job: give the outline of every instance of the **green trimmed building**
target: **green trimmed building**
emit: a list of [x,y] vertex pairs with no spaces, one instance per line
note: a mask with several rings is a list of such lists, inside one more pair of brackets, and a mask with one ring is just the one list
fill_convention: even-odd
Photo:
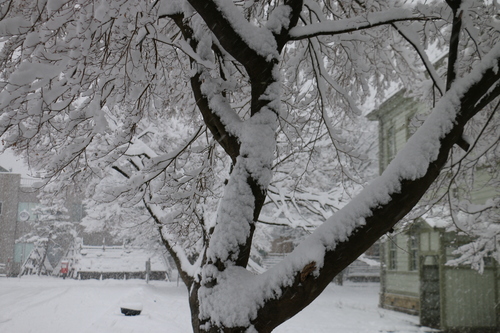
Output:
[[[447,261],[454,258],[452,253],[459,245],[468,242],[466,238],[447,228],[452,221],[425,218],[420,218],[404,231],[389,235],[381,245],[381,278],[380,307],[420,316],[420,323],[425,326],[439,329],[446,332],[475,332],[479,333],[500,332],[500,265],[494,259],[486,260],[484,271],[482,275],[468,266],[447,266]],[[379,123],[379,167],[382,172],[406,142],[411,135],[410,123],[416,115],[425,111],[423,104],[414,99],[405,96],[405,92],[401,90],[368,115],[369,119]],[[489,198],[498,197],[498,189],[483,187],[473,195],[475,203],[483,203]],[[478,175],[477,182],[481,182],[486,175]]]

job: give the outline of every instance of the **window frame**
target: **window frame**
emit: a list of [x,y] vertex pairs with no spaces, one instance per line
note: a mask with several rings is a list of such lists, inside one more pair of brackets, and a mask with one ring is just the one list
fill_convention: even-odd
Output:
[[419,267],[419,239],[418,234],[414,233],[416,232],[411,232],[408,236],[408,252],[409,256],[408,263],[408,270],[411,271],[418,271]]
[[389,239],[388,250],[388,264],[387,266],[388,270],[394,271],[397,270],[397,247],[396,238],[391,238]]
[[397,133],[396,126],[392,120],[388,125],[386,130],[385,133],[385,147],[386,167],[393,160],[397,153],[397,146],[396,137]]

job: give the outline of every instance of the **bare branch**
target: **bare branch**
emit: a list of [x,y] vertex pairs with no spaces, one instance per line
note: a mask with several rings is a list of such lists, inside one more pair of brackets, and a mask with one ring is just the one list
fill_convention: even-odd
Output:
[[291,29],[290,34],[290,40],[300,40],[325,35],[337,35],[390,24],[403,21],[425,21],[438,19],[439,18],[416,16],[410,12],[412,11],[402,9],[397,9],[380,12],[369,13],[365,16],[360,16],[352,18],[342,19],[331,21],[315,23],[304,26]]
[[444,95],[445,89],[444,84],[435,69],[433,65],[430,61],[425,51],[418,42],[411,36],[411,32],[406,29],[402,24],[396,22],[391,24],[412,47],[414,48],[421,59],[430,77],[434,83],[434,85],[438,90],[440,92],[441,96]]

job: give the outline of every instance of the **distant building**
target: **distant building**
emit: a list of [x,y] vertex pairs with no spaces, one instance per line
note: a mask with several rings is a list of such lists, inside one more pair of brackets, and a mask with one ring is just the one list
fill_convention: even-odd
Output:
[[37,196],[37,192],[33,191],[28,180],[22,179],[20,174],[12,173],[5,169],[0,167],[0,263],[5,264],[7,275],[17,275],[22,264],[33,248],[33,244],[16,243],[16,240],[28,232],[29,228],[28,223],[29,219],[36,219],[30,213],[39,203]]
[[[79,238],[73,247],[69,249],[61,262],[69,262],[69,277],[79,279],[146,279],[147,272],[150,280],[175,280],[177,277],[175,266],[171,261],[171,258],[168,254],[157,251],[156,252],[135,247],[123,246],[99,246],[83,245]],[[57,266],[55,272],[59,271]]]
[[[0,167],[0,264],[5,264],[5,271],[8,276],[15,276],[19,274],[22,266],[30,255],[34,249],[34,244],[26,241],[20,241],[21,237],[27,234],[31,231],[31,225],[40,218],[37,212],[40,206],[39,193],[33,185],[38,180],[34,179],[22,178],[20,174],[17,174]],[[81,200],[76,196],[68,197],[66,204],[68,211],[69,218],[71,222],[80,222],[84,214],[83,206]],[[59,258],[51,258],[53,264],[59,260]],[[66,249],[62,249],[60,255],[62,255]]]
[[[468,240],[448,228],[452,221],[420,218],[413,223],[406,231],[389,236],[381,246],[381,260],[382,264],[380,306],[384,308],[408,313],[420,316],[420,323],[424,326],[441,329],[446,332],[475,332],[479,333],[500,332],[500,267],[494,260],[488,261],[482,275],[468,266],[446,266],[447,261],[454,258],[453,250]],[[410,122],[415,115],[424,111],[424,106],[415,99],[406,97],[404,91],[399,91],[385,102],[377,109],[368,115],[369,120],[379,121],[379,158],[380,172],[384,170],[411,135]],[[498,189],[483,187],[473,197],[479,203],[498,194]],[[478,180],[488,175],[476,174]]]

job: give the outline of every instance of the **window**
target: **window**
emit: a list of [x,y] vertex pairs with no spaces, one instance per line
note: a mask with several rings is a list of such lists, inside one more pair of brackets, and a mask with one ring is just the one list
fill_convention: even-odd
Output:
[[391,270],[396,270],[397,268],[397,248],[396,239],[389,239],[388,263],[388,269]]
[[20,202],[18,205],[18,219],[21,221],[35,221],[39,219],[39,209],[38,209],[40,205],[39,203],[31,202]]
[[418,242],[418,235],[414,233],[411,233],[409,237],[409,269],[410,271],[414,271],[418,270],[418,247],[419,249]]
[[396,134],[394,125],[389,125],[391,126],[387,129],[386,136],[386,156],[387,160],[386,165],[388,165],[392,160],[396,154]]
[[408,140],[413,134],[416,130],[416,125],[414,121],[413,121],[415,117],[415,113],[413,112],[406,117],[406,140]]

